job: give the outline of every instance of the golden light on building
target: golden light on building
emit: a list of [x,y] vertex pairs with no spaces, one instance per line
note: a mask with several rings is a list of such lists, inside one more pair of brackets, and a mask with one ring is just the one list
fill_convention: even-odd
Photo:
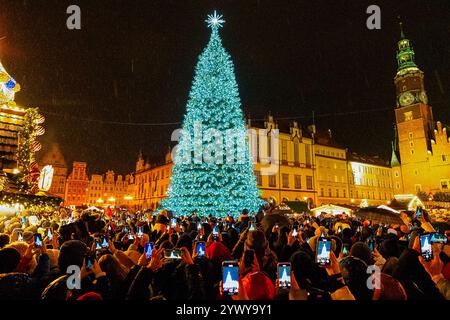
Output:
[[104,203],[104,200],[101,198],[100,198],[95,201],[98,203]]
[[131,201],[133,200],[133,196],[129,195],[125,196],[124,195],[124,200]]
[[108,197],[108,202],[115,202],[116,201],[115,197],[110,197],[109,199]]

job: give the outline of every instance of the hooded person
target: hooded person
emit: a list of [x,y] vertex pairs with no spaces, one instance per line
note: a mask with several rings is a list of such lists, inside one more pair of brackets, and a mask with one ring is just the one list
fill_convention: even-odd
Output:
[[367,283],[368,276],[367,271],[368,265],[362,260],[356,257],[350,256],[344,258],[339,262],[342,275],[346,284],[357,301],[358,300],[372,300],[372,291],[368,288]]
[[262,272],[258,271],[258,272],[249,273],[242,279],[242,283],[245,291],[247,295],[250,300],[272,300],[275,298],[276,290],[273,284],[269,278]]
[[212,264],[213,277],[214,281],[220,281],[221,277],[221,269],[223,261],[231,260],[231,254],[229,249],[225,245],[220,242],[215,241],[208,245],[205,249],[206,258],[207,256],[211,260]]
[[380,275],[379,281],[380,287],[375,286],[373,296],[373,300],[407,300],[407,295],[405,290],[399,281],[389,275],[380,272],[379,277]]

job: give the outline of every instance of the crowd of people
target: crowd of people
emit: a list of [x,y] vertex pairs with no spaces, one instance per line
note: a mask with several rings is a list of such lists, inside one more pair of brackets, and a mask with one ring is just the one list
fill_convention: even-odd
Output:
[[[206,300],[383,300],[450,299],[450,245],[443,242],[430,244],[433,255],[427,259],[422,253],[420,234],[439,232],[448,240],[450,234],[448,230],[435,230],[424,214],[405,218],[405,224],[393,225],[381,224],[343,214],[330,217],[324,214],[314,217],[305,213],[287,217],[262,208],[255,214],[244,209],[238,217],[229,216],[222,218],[198,216],[195,212],[187,216],[176,217],[164,210],[157,212],[131,212],[119,209],[107,212],[85,211],[59,212],[49,215],[30,215],[25,212],[13,217],[0,216],[0,300]],[[232,280],[223,274],[226,265],[237,266],[236,290],[224,290],[225,284]],[[328,241],[330,251],[324,264],[319,258],[323,254],[322,241]],[[289,274],[280,274],[280,265],[288,268]]]

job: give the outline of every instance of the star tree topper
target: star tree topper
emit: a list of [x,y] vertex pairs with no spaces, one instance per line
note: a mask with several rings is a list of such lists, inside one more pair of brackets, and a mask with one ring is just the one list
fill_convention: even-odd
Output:
[[225,20],[223,20],[223,16],[219,14],[217,14],[216,9],[213,13],[213,14],[208,15],[208,18],[204,21],[207,22],[209,28],[216,29],[214,28],[219,28],[223,27],[223,23],[225,23]]

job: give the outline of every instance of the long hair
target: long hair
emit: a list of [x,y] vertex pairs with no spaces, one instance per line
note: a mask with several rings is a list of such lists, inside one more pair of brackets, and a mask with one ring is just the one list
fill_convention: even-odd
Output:
[[128,270],[121,264],[117,258],[110,254],[107,254],[102,256],[99,260],[99,264],[102,270],[106,273],[108,278],[111,282],[115,283],[119,283],[125,280],[126,276],[127,276]]

